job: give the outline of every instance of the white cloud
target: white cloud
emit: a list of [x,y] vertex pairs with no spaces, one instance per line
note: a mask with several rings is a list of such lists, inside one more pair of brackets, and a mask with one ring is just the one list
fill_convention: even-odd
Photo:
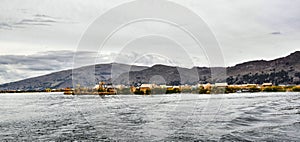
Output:
[[[100,15],[111,8],[129,1],[117,0],[108,1],[104,0],[93,0],[89,1],[77,0],[63,0],[59,1],[49,0],[42,1],[38,0],[28,0],[24,1],[10,0],[0,2],[0,62],[2,67],[0,73],[1,82],[5,82],[43,74],[71,67],[73,56],[71,52],[65,52],[61,50],[76,51],[77,45],[88,26]],[[224,55],[225,65],[230,66],[241,62],[258,59],[272,59],[287,55],[295,50],[299,50],[300,40],[300,2],[292,0],[253,0],[249,1],[231,0],[213,0],[209,1],[203,0],[175,0],[173,1],[188,8],[203,18],[215,34],[220,44]],[[175,30],[167,26],[153,24],[147,24],[137,25],[125,28],[115,35],[112,43],[108,43],[106,50],[98,62],[110,62],[117,58],[119,61],[149,65],[156,63],[168,63],[185,64],[184,61],[191,60],[200,66],[209,64],[204,53],[196,54],[187,59],[182,56],[177,56],[182,54],[182,50],[170,50],[170,54],[175,54],[170,58],[164,58],[163,51],[156,54],[154,59],[154,54],[147,55],[142,53],[149,51],[142,49],[137,51],[134,55],[132,50],[121,54],[117,53],[122,47],[118,47],[122,41],[126,41],[134,34],[147,34],[155,32],[161,34],[170,33],[166,35],[177,40],[182,39],[187,42],[185,46],[190,48],[195,46],[178,32],[170,32]],[[135,41],[126,48],[129,49],[137,49],[137,47],[142,45],[139,41]],[[169,43],[164,45],[161,49],[169,49],[173,44]],[[84,58],[97,55],[87,53],[80,55]],[[138,55],[145,55],[140,60],[134,61]],[[159,47],[146,45],[158,51]],[[191,48],[187,52],[195,52]],[[47,53],[43,51],[56,51]],[[116,52],[115,55],[109,52]],[[44,55],[39,55],[42,51]]]

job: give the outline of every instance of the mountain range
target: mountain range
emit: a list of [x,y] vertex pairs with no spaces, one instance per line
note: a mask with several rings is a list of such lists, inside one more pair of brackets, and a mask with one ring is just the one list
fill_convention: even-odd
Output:
[[300,51],[296,51],[288,56],[268,61],[262,60],[251,61],[243,63],[230,67],[215,67],[211,68],[207,67],[199,67],[187,68],[163,65],[155,65],[150,67],[121,64],[117,63],[92,65],[83,67],[56,72],[45,75],[0,85],[0,90],[41,90],[47,88],[58,89],[68,87],[72,87],[74,85],[79,84],[83,86],[93,86],[100,81],[106,81],[115,84],[133,85],[135,83],[147,83],[168,84],[172,85],[183,84],[210,83],[219,82],[226,82],[229,84],[244,84],[248,83],[255,84],[261,84],[265,82],[270,82],[277,85],[284,84],[300,84]]

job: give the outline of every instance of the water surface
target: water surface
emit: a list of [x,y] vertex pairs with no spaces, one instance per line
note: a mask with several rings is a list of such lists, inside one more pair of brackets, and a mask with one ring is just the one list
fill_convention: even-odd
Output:
[[140,96],[136,95],[120,95],[100,97],[98,96],[66,96],[61,93],[31,93],[26,94],[0,94],[0,141],[62,141],[66,140],[91,141],[209,141],[300,141],[300,93],[267,93],[245,94],[207,95],[183,94]]

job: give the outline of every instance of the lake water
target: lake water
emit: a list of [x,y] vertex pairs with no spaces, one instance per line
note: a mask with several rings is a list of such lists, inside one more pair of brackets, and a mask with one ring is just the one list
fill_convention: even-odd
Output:
[[31,93],[26,94],[0,94],[0,141],[63,141],[67,140],[90,141],[199,141],[296,141],[300,141],[300,93],[267,93],[212,95],[181,94],[140,96],[136,95],[94,96],[66,96],[61,93]]

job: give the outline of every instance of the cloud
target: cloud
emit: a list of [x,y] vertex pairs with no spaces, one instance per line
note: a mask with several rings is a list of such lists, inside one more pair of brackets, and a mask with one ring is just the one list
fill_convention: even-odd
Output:
[[61,53],[60,51],[56,51],[54,52],[45,53],[41,53],[25,56],[27,55],[4,55],[0,56],[0,67],[1,65],[0,74],[0,84],[9,82],[14,81],[20,80],[25,78],[32,77],[45,74],[56,71],[65,69],[73,67],[72,66],[72,60],[73,56],[72,52],[65,52]]
[[0,29],[13,30],[11,29],[18,28],[25,28],[29,26],[50,26],[54,24],[55,23],[64,22],[59,18],[57,18],[46,15],[40,14],[35,14],[28,18],[22,19],[17,21],[13,21],[5,22],[0,23]]
[[[62,1],[41,1],[29,0],[22,4],[18,1],[11,0],[9,1],[3,1],[0,6],[0,53],[7,56],[1,56],[0,62],[2,73],[6,72],[8,74],[1,74],[1,78],[0,82],[12,81],[26,77],[35,76],[58,70],[72,67],[73,52],[63,52],[61,51],[40,53],[28,56],[13,56],[10,54],[30,54],[45,50],[74,50],[82,36],[90,24],[100,15],[111,8],[124,3],[124,1],[101,1],[97,0],[85,1],[74,1],[70,0]],[[259,0],[247,1],[217,1],[177,0],[176,3],[185,6],[201,16],[207,23],[216,36],[221,46],[225,61],[226,66],[232,66],[239,63],[251,60],[268,59],[272,59],[286,55],[294,51],[299,50],[300,38],[300,11],[299,7],[300,1],[288,0],[284,1],[280,0],[269,0],[263,1]],[[133,25],[127,29],[122,29],[124,32],[112,38],[117,39],[116,43],[121,40],[127,42],[128,37],[139,31],[147,33],[156,29],[162,33],[169,33],[179,39],[189,42],[183,38],[183,34],[172,33],[173,30],[167,25],[164,27],[160,25],[149,24],[148,28],[140,27]],[[124,62],[128,62],[135,59],[134,53],[126,54],[103,54],[98,58],[99,62],[109,62],[116,58]],[[98,55],[86,52],[77,55],[85,63],[94,63],[93,59],[85,59],[89,56],[94,57]],[[164,45],[163,49],[172,48],[169,53],[172,54],[182,54],[172,46]],[[137,61],[147,65],[151,65],[151,55],[148,55],[143,58],[150,58],[145,61],[141,59]],[[192,58],[198,62],[204,62],[208,59],[198,55]],[[67,19],[71,19],[77,24],[70,24]],[[141,52],[146,52],[146,49],[138,48],[137,50]],[[108,51],[112,51],[114,47],[108,45]],[[95,32],[95,40],[97,40],[98,33]],[[165,62],[162,59],[155,62]],[[185,47],[193,47],[194,45],[188,45]],[[195,51],[189,49],[190,53]],[[185,59],[185,55],[180,57]]]
[[282,33],[280,32],[273,32],[270,34],[275,35],[280,35]]
[[12,30],[10,29],[12,29],[12,25],[11,25],[7,23],[2,22],[1,24],[0,22],[0,29]]

